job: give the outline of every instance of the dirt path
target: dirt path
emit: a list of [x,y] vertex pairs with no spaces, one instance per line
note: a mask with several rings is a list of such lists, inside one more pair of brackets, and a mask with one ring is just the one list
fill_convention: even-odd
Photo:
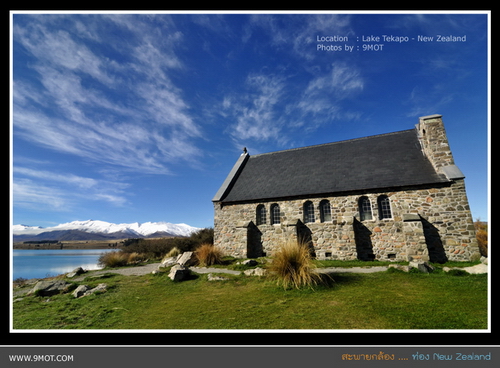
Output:
[[[135,275],[136,276],[148,274],[158,269],[159,263],[148,264],[148,265],[123,268],[89,271],[84,274],[74,278],[71,280],[78,281],[82,281],[85,277],[109,273],[114,273],[129,276]],[[382,272],[387,270],[388,266],[382,266],[378,267],[352,267],[348,268],[342,267],[337,267],[321,268],[317,270],[321,273],[363,273]],[[224,273],[238,275],[243,271],[237,271],[219,268],[191,267],[190,268],[193,272],[202,274],[209,273]]]
[[86,272],[86,273],[79,276],[71,279],[75,281],[81,281],[89,276],[93,276],[108,273],[114,273],[123,275],[128,276],[138,276],[148,274],[158,269],[159,263],[153,263],[142,266],[138,266],[122,268],[112,269],[98,270],[94,271],[94,270]]

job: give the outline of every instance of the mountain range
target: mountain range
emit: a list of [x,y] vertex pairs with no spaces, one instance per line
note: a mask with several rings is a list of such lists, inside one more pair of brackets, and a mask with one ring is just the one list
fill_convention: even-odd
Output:
[[122,224],[116,224],[103,221],[88,220],[86,221],[75,221],[45,228],[38,226],[13,225],[12,231],[14,242],[29,241],[54,240],[60,241],[77,240],[106,240],[130,238],[146,238],[176,236],[188,236],[200,229],[186,224],[174,224],[166,222],[154,222]]

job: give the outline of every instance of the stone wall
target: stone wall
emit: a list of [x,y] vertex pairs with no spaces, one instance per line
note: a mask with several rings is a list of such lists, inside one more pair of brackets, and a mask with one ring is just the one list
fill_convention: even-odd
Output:
[[[286,239],[299,237],[311,243],[317,258],[347,260],[358,258],[364,260],[386,260],[403,261],[418,259],[442,262],[449,260],[463,261],[479,258],[479,254],[473,222],[467,200],[464,181],[459,180],[437,187],[403,188],[397,190],[371,193],[355,193],[335,196],[237,204],[228,204],[214,203],[215,211],[214,222],[215,244],[228,254],[237,257],[258,256],[262,254],[270,256],[276,248]],[[362,195],[367,196],[371,202],[373,219],[361,221],[359,217],[358,200]],[[387,195],[390,201],[392,218],[379,220],[377,198],[381,195]],[[326,199],[331,203],[332,221],[321,223],[319,202]],[[309,200],[313,202],[315,210],[315,223],[304,223],[303,204]],[[280,204],[281,218],[280,224],[269,225],[270,208],[273,203]],[[259,204],[264,205],[268,214],[266,224],[256,225],[256,209]]]
[[[416,127],[423,153],[430,160],[437,172],[448,176],[449,183],[416,187],[400,188],[368,193],[347,193],[317,198],[301,198],[234,204],[220,202],[229,184],[223,186],[214,200],[215,215],[214,222],[215,244],[228,254],[238,257],[255,257],[262,254],[271,255],[278,245],[290,238],[301,238],[309,243],[317,258],[347,260],[352,259],[405,261],[415,259],[437,262],[474,260],[480,258],[473,221],[469,207],[463,177],[456,167],[451,172],[459,174],[450,177],[450,167],[455,164],[440,114],[421,117]],[[360,220],[358,202],[361,195],[369,198],[372,210],[372,220]],[[379,219],[377,198],[384,194],[390,199],[391,218]],[[321,222],[319,205],[322,200],[329,200],[331,207],[331,221]],[[313,201],[316,220],[308,224],[303,213],[304,202]],[[270,225],[270,208],[273,203],[279,204],[281,212],[281,224]],[[267,214],[267,224],[259,224],[256,220],[256,208],[261,204],[265,206]]]
[[430,115],[430,116],[419,117],[419,123],[417,124],[417,128],[423,151],[436,169],[446,166],[453,165],[455,164],[451,151],[442,119],[442,115]]

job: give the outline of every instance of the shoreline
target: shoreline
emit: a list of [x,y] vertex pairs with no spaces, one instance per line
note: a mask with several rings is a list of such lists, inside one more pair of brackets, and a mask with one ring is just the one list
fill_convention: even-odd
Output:
[[12,242],[12,248],[14,250],[24,249],[31,250],[38,250],[48,249],[52,250],[59,249],[122,249],[123,243],[126,239],[111,239],[107,240],[73,240],[59,241],[55,240],[52,242],[39,242],[35,241],[31,242]]
[[12,250],[47,250],[68,249],[122,249],[121,246],[97,245],[77,244],[68,244],[64,243],[62,244],[45,245],[37,244],[33,244],[13,245]]

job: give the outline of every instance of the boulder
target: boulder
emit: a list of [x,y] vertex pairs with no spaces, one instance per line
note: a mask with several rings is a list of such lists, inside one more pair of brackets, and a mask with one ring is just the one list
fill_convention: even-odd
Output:
[[103,283],[102,283],[96,287],[91,289],[86,285],[81,285],[76,288],[72,294],[75,298],[77,298],[91,295],[95,293],[96,292],[103,292],[107,291],[107,284]]
[[252,259],[248,259],[250,260],[241,261],[236,264],[238,264],[247,266],[252,267],[258,265],[258,262]]
[[103,283],[100,284],[94,288],[85,292],[84,296],[90,295],[95,293],[98,292],[106,292],[107,290],[107,284]]
[[267,272],[265,269],[258,267],[259,268],[251,269],[244,271],[244,274],[248,276],[265,276]]
[[84,295],[89,289],[90,288],[86,285],[80,285],[73,291],[72,295],[76,298],[78,298]]
[[477,265],[465,268],[466,271],[471,274],[481,274],[488,273],[488,265],[483,263]]
[[185,266],[189,266],[193,265],[196,261],[193,252],[183,252],[178,258],[176,262],[178,265]]
[[39,281],[28,294],[29,295],[36,294],[40,296],[49,296],[57,294],[68,291],[71,284],[63,280],[45,280],[43,281]]
[[160,267],[169,267],[177,263],[177,257],[167,257],[169,258],[164,258],[161,262],[159,266]]
[[434,267],[428,264],[427,262],[423,261],[412,261],[409,263],[409,267],[412,268],[416,268],[420,271],[424,273],[429,273],[434,271]]
[[457,267],[449,268],[450,267],[445,267],[442,269],[446,272],[448,272],[452,270],[462,270],[470,274],[481,274],[488,273],[488,265],[484,264],[485,263],[481,263],[474,266],[461,268]]
[[82,274],[86,272],[85,271],[82,267],[78,267],[71,272],[67,274],[66,273],[66,277],[71,278]]
[[190,270],[187,268],[181,265],[174,265],[171,269],[169,274],[168,276],[171,280],[176,281],[181,281],[187,278],[190,274]]

